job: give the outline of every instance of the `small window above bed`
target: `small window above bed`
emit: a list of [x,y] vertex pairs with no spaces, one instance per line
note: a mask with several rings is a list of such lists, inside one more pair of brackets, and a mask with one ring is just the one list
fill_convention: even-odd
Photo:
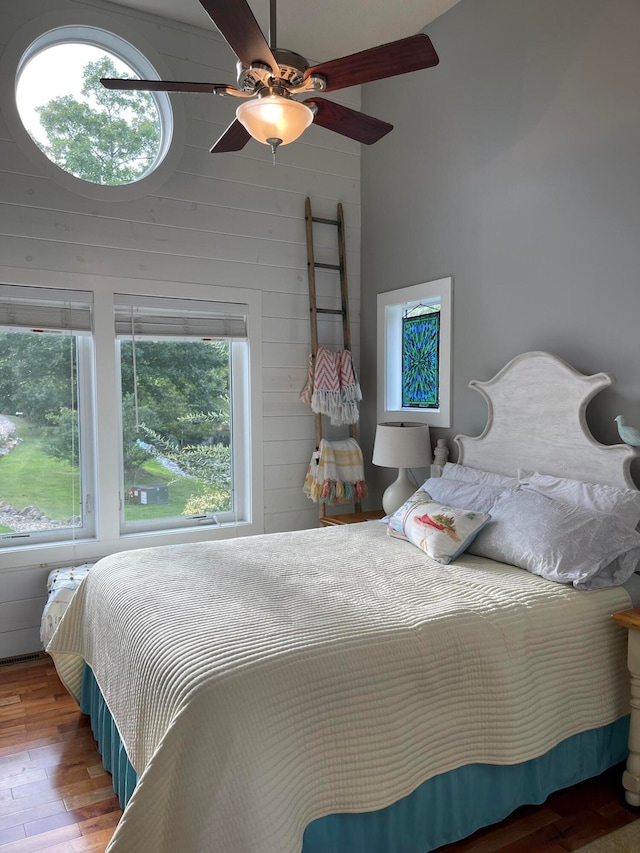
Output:
[[420,422],[442,427],[450,427],[452,295],[452,278],[446,278],[378,294],[378,422],[397,421]]

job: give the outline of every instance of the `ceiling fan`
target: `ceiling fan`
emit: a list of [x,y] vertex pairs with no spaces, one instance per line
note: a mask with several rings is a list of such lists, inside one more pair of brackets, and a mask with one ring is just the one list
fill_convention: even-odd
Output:
[[422,33],[310,67],[307,60],[299,54],[276,46],[276,0],[270,0],[269,43],[265,38],[246,0],[199,0],[202,6],[237,56],[237,86],[210,83],[102,78],[101,82],[107,89],[198,93],[208,93],[245,99],[238,107],[235,119],[210,150],[214,153],[240,151],[251,137],[270,146],[274,156],[278,146],[296,140],[311,122],[365,144],[375,143],[394,128],[391,124],[317,96],[299,102],[293,97],[301,94],[332,91],[435,66],[440,61],[428,36]]

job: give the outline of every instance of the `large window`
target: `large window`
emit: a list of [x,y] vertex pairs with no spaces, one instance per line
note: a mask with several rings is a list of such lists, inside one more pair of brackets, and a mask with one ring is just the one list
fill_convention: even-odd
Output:
[[[100,284],[94,293],[57,287],[0,285],[0,551],[11,566],[87,561],[124,548],[221,538],[262,531],[261,445],[251,446],[250,435],[261,427],[260,407],[251,405],[251,388],[260,400],[259,366],[250,357],[249,331],[259,353],[259,295],[252,291],[210,287],[220,301],[187,298],[202,293],[203,287],[181,286],[186,298],[146,294],[131,295],[120,292]],[[155,282],[155,294],[176,292],[177,283]],[[41,549],[38,557],[29,556],[31,548]],[[230,296],[243,302],[225,301]]]
[[83,538],[94,534],[93,501],[91,382],[91,294],[5,286],[0,288],[0,547]]
[[242,432],[234,427],[233,398],[241,399],[244,368],[239,350],[246,348],[246,306],[173,299],[116,296],[116,329],[119,345],[123,495],[122,518],[124,531],[236,521],[240,509],[234,474],[242,456]]

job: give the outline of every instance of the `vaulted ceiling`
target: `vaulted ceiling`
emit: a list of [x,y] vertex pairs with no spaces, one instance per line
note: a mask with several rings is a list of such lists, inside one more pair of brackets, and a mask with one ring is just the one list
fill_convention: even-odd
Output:
[[[295,51],[313,62],[329,60],[417,33],[460,0],[403,0],[399,3],[374,0],[277,0],[277,46]],[[213,28],[213,23],[198,0],[113,0],[116,4],[130,7],[204,28]],[[248,0],[265,36],[269,35],[269,0]]]

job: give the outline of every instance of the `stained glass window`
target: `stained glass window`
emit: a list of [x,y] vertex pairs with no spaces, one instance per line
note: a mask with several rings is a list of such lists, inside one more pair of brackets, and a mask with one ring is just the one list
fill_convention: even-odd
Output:
[[402,408],[436,409],[439,407],[440,399],[439,373],[440,311],[421,306],[404,314],[402,322]]
[[445,278],[379,293],[377,299],[378,350],[377,357],[378,422],[408,421],[446,428],[451,427],[451,361],[452,339],[452,278]]

